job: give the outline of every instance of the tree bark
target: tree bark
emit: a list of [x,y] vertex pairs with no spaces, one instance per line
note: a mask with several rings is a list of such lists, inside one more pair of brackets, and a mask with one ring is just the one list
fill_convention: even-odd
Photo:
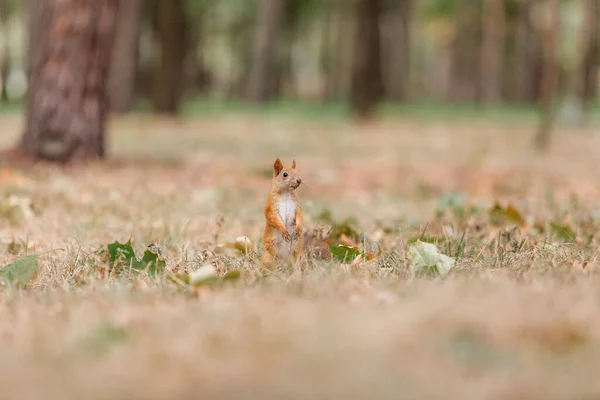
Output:
[[489,105],[500,102],[502,97],[502,71],[504,48],[504,40],[505,36],[504,25],[505,21],[503,0],[483,0],[482,25],[483,36],[481,50],[481,86],[482,102]]
[[328,16],[326,28],[327,32],[325,67],[326,78],[325,99],[330,101],[337,100],[346,99],[350,91],[352,71],[352,53],[355,42],[354,38],[355,28],[355,10],[353,4],[349,2],[342,2],[335,0],[327,1],[327,10]]
[[599,27],[600,21],[600,3],[596,0],[583,0],[584,6],[584,18],[582,40],[582,45],[583,53],[580,68],[580,75],[577,93],[583,108],[584,115],[586,115],[589,108],[589,104],[596,95],[597,89],[597,81],[600,59],[600,31]]
[[541,33],[543,41],[544,53],[544,64],[540,97],[540,106],[541,118],[535,138],[535,147],[539,150],[543,151],[547,149],[549,145],[551,133],[554,121],[554,103],[556,95],[558,82],[558,70],[557,49],[559,33],[560,19],[560,7],[559,0],[548,0],[547,7],[550,7],[550,19],[544,22],[544,26],[541,27]]
[[352,71],[350,100],[354,114],[361,119],[370,117],[375,106],[383,94],[383,81],[381,63],[381,51],[380,22],[381,6],[379,0],[359,0],[356,7],[357,29],[355,34],[354,53]]
[[139,56],[139,43],[141,8],[141,0],[124,0],[121,4],[117,18],[116,25],[116,35],[118,38],[114,44],[111,64],[109,84],[109,99],[110,108],[114,113],[122,114],[130,112],[133,108],[135,100],[135,80]]
[[272,80],[275,76],[279,33],[284,15],[286,1],[282,0],[261,0],[259,8],[259,12],[254,41],[254,49],[246,93],[247,99],[252,101],[261,102],[268,100],[271,96]]
[[8,102],[7,82],[10,71],[10,61],[9,34],[8,20],[9,18],[9,5],[7,0],[0,0],[0,24],[1,44],[0,78],[1,82],[0,89],[0,101],[4,103]]
[[188,41],[188,51],[189,55],[186,60],[185,69],[189,71],[185,85],[186,88],[192,89],[193,95],[205,93],[210,90],[211,80],[211,75],[205,64],[202,52],[198,53],[196,49],[203,48],[203,43],[205,39],[203,35],[203,29],[207,16],[207,11],[205,7],[193,13],[188,13],[188,20],[190,25]]
[[387,98],[398,101],[406,100],[410,79],[411,29],[411,25],[413,6],[413,0],[399,0],[385,13],[386,17],[383,24],[386,50],[382,54],[384,69],[384,85]]
[[36,57],[40,55],[41,38],[41,34],[40,30],[42,26],[42,14],[44,6],[44,2],[37,0],[26,0],[26,11],[27,53],[27,73],[30,74],[30,69],[36,62]]
[[479,102],[481,93],[480,92],[481,60],[480,54],[481,42],[481,29],[480,2],[474,2],[471,0],[459,0],[455,37],[452,44],[452,57],[451,80],[449,98],[454,101]]
[[30,69],[26,111],[26,128],[21,141],[21,150],[39,159],[46,159],[66,162],[74,159],[105,156],[105,120],[107,108],[107,96],[106,89],[119,0],[46,0],[42,6],[38,37],[32,36],[31,41],[40,41],[39,48]]
[[514,84],[512,94],[515,99],[522,102],[533,102],[539,100],[541,88],[541,71],[544,61],[543,49],[534,28],[531,16],[533,7],[536,0],[520,0],[519,12],[516,30],[516,52],[512,80]]
[[185,0],[157,0],[154,17],[155,31],[159,46],[159,62],[154,78],[153,104],[155,112],[167,114],[178,114],[184,91],[185,73],[185,63],[189,48],[189,26],[185,9]]
[[[231,98],[240,99],[246,98],[251,65],[252,65],[254,38],[249,32],[255,32],[255,19],[249,13],[245,13],[237,19],[235,23],[229,24],[225,39],[229,41],[232,51],[232,58],[237,68],[230,68],[229,72],[229,76],[224,79],[217,89],[220,92]],[[207,28],[206,32],[212,32],[219,29],[222,24],[217,17],[218,12],[212,11],[204,20]],[[207,71],[209,76],[213,71]]]

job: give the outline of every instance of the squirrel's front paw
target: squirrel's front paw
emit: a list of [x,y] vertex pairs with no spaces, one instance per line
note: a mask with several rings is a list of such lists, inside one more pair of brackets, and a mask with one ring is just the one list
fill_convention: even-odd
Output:
[[299,229],[297,229],[296,231],[295,229],[294,235],[294,239],[299,239],[301,237],[302,233],[303,232]]
[[283,236],[284,240],[289,242],[291,238],[289,232],[287,232],[287,230],[283,232]]

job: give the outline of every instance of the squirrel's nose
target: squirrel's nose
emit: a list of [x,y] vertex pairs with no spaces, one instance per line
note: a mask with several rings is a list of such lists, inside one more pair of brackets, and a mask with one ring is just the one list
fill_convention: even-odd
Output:
[[302,181],[301,178],[297,178],[296,181],[298,184],[301,184]]

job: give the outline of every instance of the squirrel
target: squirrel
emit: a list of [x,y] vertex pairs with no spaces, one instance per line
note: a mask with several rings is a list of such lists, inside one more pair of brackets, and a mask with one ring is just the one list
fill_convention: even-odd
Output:
[[272,184],[264,210],[266,222],[262,239],[263,247],[263,252],[261,260],[263,266],[270,269],[280,260],[296,259],[302,254],[304,241],[303,230],[303,217],[298,196],[296,190],[303,181],[296,170],[296,161],[292,161],[291,168],[285,168],[278,157],[274,162]]

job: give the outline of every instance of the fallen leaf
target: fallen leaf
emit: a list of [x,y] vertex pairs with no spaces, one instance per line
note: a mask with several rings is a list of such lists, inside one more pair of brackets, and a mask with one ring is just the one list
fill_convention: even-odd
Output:
[[216,277],[217,271],[215,267],[211,264],[207,264],[194,271],[190,273],[189,278],[189,284],[193,286],[203,283],[212,278]]
[[574,231],[570,226],[565,224],[563,225],[554,222],[550,222],[551,233],[558,238],[564,242],[575,242],[576,237],[576,233]]
[[255,247],[252,241],[248,237],[244,236],[240,236],[233,242],[226,242],[222,247],[236,250],[243,254],[247,254],[251,251],[256,251]]
[[408,254],[411,260],[411,265],[413,273],[420,276],[445,276],[453,267],[455,263],[454,259],[445,255],[440,253],[435,245],[427,242],[417,241],[416,243],[410,246]]
[[336,245],[331,244],[330,249],[334,258],[344,263],[350,264],[357,257],[361,255],[361,253],[357,247],[352,247],[341,245]]
[[502,225],[515,224],[521,227],[525,226],[525,220],[522,215],[510,202],[506,208],[502,207],[499,203],[495,203],[493,207],[488,211],[489,220],[492,225],[498,226]]
[[141,260],[138,260],[130,240],[125,243],[114,242],[108,245],[106,250],[108,254],[108,261],[110,265],[114,270],[117,275],[125,269],[131,267],[131,269],[141,271],[146,270],[149,275],[154,275],[161,274],[164,270],[167,262],[159,256],[158,251],[154,251],[149,248],[145,250]]
[[4,281],[5,283],[10,285],[15,283],[19,285],[24,286],[35,277],[38,268],[37,261],[38,255],[31,255],[24,257],[18,259],[12,263],[5,266],[4,268],[0,269],[0,279]]

